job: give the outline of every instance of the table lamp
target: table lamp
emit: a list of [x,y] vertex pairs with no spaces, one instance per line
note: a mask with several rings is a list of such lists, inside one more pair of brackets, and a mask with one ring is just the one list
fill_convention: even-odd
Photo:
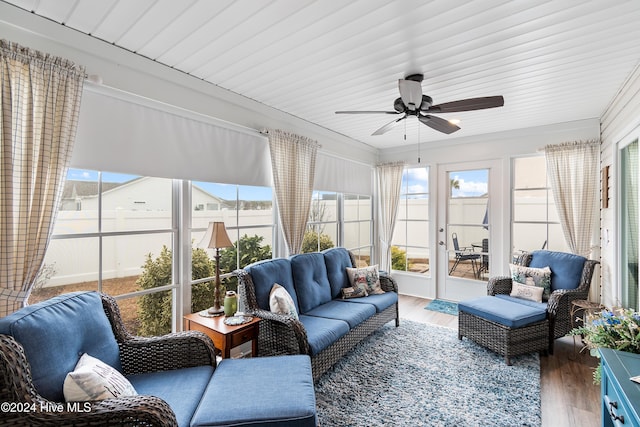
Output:
[[224,314],[224,309],[221,305],[220,278],[220,270],[219,266],[220,256],[220,248],[232,247],[233,245],[227,233],[224,222],[210,222],[208,228],[202,241],[201,242],[201,246],[215,249],[215,273],[214,296],[214,305],[207,310],[209,315],[218,316]]

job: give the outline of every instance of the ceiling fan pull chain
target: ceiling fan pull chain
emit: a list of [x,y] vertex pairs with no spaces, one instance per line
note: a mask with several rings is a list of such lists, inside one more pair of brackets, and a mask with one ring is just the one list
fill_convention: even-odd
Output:
[[416,127],[418,128],[418,164],[422,163],[421,162],[421,158],[420,153],[421,155],[420,147],[421,149],[420,131],[420,126]]

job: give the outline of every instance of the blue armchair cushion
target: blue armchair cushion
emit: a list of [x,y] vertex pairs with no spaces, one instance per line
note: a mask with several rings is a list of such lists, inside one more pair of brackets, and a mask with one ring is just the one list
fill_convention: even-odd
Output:
[[458,305],[459,310],[506,326],[512,328],[517,328],[545,320],[546,318],[546,309],[533,307],[526,304],[521,303],[491,296],[486,296],[478,298],[459,302]]
[[529,267],[542,268],[549,266],[551,270],[551,292],[560,289],[575,289],[579,286],[586,258],[578,255],[567,253],[542,250],[532,251],[532,258]]
[[326,266],[328,279],[331,287],[331,298],[334,299],[341,296],[341,291],[343,288],[350,287],[349,279],[346,272],[347,267],[353,267],[348,251],[345,248],[339,247],[328,249],[322,252],[325,258],[325,262]]
[[[213,366],[199,366],[188,368],[131,375],[127,377],[139,395],[150,395],[158,397],[167,402],[175,414],[179,426],[188,426],[205,391],[212,377],[214,370]],[[219,391],[223,391],[222,386]]]
[[225,359],[220,362],[191,422],[191,427],[220,426],[245,426],[268,425],[276,427],[313,427],[317,426],[315,396],[310,359],[307,355],[294,355],[290,356],[263,357],[246,359]]
[[62,295],[24,308],[10,315],[0,319],[0,333],[12,336],[23,346],[26,356],[30,363],[33,379],[37,392],[46,399],[56,402],[64,402],[63,385],[66,375],[73,370],[83,354],[87,353],[122,372],[118,346],[110,324],[104,311],[100,295],[95,292],[76,292]]
[[287,290],[295,305],[298,314],[300,311],[297,294],[294,286],[290,260],[278,257],[278,259],[259,261],[244,268],[251,276],[254,286],[258,306],[262,309],[266,310],[270,310],[270,293],[274,284],[278,284]]
[[337,300],[332,300],[313,309],[306,313],[307,315],[342,320],[348,323],[351,329],[355,327],[372,316],[376,314],[376,309],[374,305],[370,304],[353,304],[349,302]]
[[300,315],[299,319],[305,328],[307,334],[307,338],[310,349],[311,356],[316,355],[345,335],[349,332],[349,324],[343,320],[339,320],[319,317],[314,316]]
[[299,313],[304,314],[316,307],[328,302],[332,299],[331,294],[331,287],[329,283],[325,261],[322,253],[306,253],[292,256],[290,259],[291,265],[291,269],[297,293],[299,305]]

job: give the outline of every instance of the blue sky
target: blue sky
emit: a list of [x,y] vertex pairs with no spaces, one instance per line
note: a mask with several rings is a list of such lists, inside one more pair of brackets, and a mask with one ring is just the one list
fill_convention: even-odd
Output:
[[[450,179],[455,179],[459,181],[460,189],[453,189],[453,197],[478,197],[488,193],[488,169],[481,170],[474,170],[449,172]],[[428,173],[426,168],[412,168],[407,170],[403,177],[403,192],[408,190],[409,193],[428,193]]]

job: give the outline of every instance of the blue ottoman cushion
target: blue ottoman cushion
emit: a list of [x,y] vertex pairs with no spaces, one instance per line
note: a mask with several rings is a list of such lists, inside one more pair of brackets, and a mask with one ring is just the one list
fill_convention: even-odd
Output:
[[175,414],[179,426],[188,426],[193,416],[199,402],[212,377],[214,370],[213,366],[199,366],[189,368],[131,375],[127,377],[139,395],[150,395],[158,397],[167,402]]
[[494,297],[498,298],[516,303],[526,305],[535,308],[541,309],[547,311],[547,303],[545,302],[537,303],[539,302],[524,299],[510,296],[505,294],[498,294]]
[[219,364],[191,422],[191,427],[220,426],[241,426],[316,427],[316,405],[310,358],[305,355],[293,355],[244,359],[225,359]]
[[479,298],[463,301],[458,303],[459,310],[506,326],[512,328],[517,328],[545,320],[547,314],[546,310],[491,296],[485,296]]

